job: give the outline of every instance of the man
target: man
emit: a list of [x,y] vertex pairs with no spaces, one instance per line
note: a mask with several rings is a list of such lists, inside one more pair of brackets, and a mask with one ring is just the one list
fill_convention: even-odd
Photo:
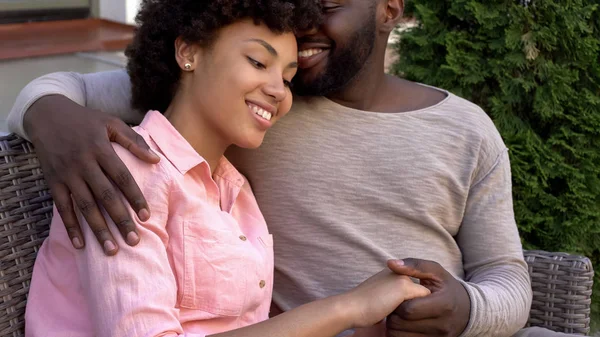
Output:
[[[408,267],[438,276],[441,282],[425,285],[433,291],[430,297],[406,302],[386,321],[388,336],[511,336],[524,326],[528,316],[532,293],[512,208],[510,168],[507,150],[492,122],[480,108],[447,92],[384,74],[384,58],[388,37],[402,16],[403,0],[323,0],[324,23],[319,30],[298,34],[300,71],[294,82],[297,96],[292,113],[269,132],[261,149],[254,151],[231,150],[228,157],[248,178],[275,239],[275,273],[274,304],[283,311],[312,300],[344,291],[373,274],[386,258],[404,258]],[[120,189],[142,220],[152,215],[134,182],[108,142],[116,141],[147,162],[158,160],[123,122],[105,113],[111,113],[131,123],[139,122],[144,115],[130,110],[129,78],[124,71],[86,75],[59,73],[39,78],[28,85],[19,96],[8,121],[12,130],[30,139],[36,147],[56,203],[76,248],[84,248],[70,195],[109,255],[117,254],[119,237],[110,234],[95,199],[104,207],[129,245],[135,245],[139,239],[114,186]],[[520,335],[545,336],[552,333],[544,330],[523,330]]]

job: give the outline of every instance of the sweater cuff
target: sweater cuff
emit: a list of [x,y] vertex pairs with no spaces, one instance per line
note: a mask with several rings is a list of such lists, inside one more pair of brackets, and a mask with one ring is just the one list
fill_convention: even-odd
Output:
[[34,80],[23,88],[17,97],[9,115],[7,121],[9,130],[30,141],[30,137],[26,133],[24,127],[24,119],[25,115],[31,106],[38,100],[43,97],[50,95],[61,95],[66,97],[80,105],[85,105],[85,84],[81,81],[80,74],[64,72],[45,75]]
[[479,298],[478,299],[479,293],[475,292],[471,285],[463,280],[458,279],[458,280],[467,292],[470,300],[470,314],[469,321],[465,329],[459,337],[474,337],[479,336],[478,330],[478,324],[477,319],[478,321],[477,313],[480,309],[478,308]]
[[31,96],[24,95],[17,100],[14,105],[8,117],[7,122],[8,128],[10,132],[13,132],[27,140],[31,141],[24,128],[24,121],[25,115],[31,106],[36,102],[43,97],[56,94],[61,94],[63,93],[52,91],[43,91],[45,92],[40,92],[30,95]]

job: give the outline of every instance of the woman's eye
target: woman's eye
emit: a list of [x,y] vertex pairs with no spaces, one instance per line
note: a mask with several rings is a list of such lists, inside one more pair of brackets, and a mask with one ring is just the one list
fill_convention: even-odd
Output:
[[255,67],[258,69],[264,69],[266,68],[265,65],[258,61],[250,57],[247,57],[248,61]]
[[286,87],[291,89],[293,85],[292,82],[284,79],[283,82]]

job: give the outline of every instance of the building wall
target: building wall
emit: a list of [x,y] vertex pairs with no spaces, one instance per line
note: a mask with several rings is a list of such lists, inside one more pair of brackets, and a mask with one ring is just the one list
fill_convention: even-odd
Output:
[[134,19],[141,1],[139,0],[96,0],[98,9],[97,16],[101,18],[122,23],[131,24],[135,23]]
[[99,0],[91,0],[90,3],[90,16],[94,18],[98,18],[99,16]]

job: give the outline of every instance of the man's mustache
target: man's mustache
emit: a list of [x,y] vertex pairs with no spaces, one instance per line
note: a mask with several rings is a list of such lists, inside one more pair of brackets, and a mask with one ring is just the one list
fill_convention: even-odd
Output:
[[324,37],[302,37],[297,39],[297,44],[299,45],[311,43],[317,44],[322,44],[333,45],[333,41]]

